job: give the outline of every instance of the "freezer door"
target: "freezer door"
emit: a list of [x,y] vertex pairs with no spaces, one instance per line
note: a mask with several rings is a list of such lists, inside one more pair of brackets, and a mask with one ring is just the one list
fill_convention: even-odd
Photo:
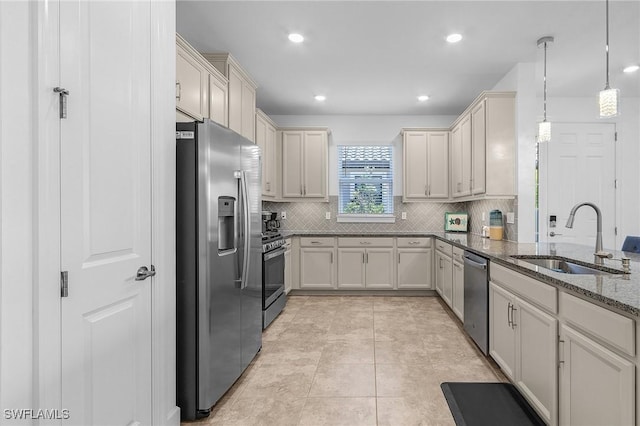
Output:
[[198,241],[199,304],[198,359],[198,409],[207,410],[231,387],[242,371],[241,349],[242,345],[242,329],[240,255],[242,248],[238,242],[240,223],[241,202],[239,181],[234,173],[240,169],[240,146],[232,142],[237,134],[208,121],[198,125],[198,220],[199,224]]

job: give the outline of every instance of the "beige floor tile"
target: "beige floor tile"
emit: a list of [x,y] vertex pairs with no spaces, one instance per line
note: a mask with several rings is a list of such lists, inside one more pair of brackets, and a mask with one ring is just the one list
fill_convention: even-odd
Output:
[[349,321],[345,322],[337,321],[332,324],[327,334],[327,340],[354,340],[373,339],[374,335],[373,322],[364,320],[366,321]]
[[373,339],[361,339],[359,340],[341,340],[327,341],[325,345],[320,359],[320,363],[325,364],[374,364],[374,343]]
[[454,421],[447,404],[444,398],[435,397],[429,398],[411,397],[387,398],[378,397],[377,400],[377,421],[378,426],[410,426],[455,425]]
[[500,381],[487,364],[485,360],[479,359],[474,360],[465,360],[461,362],[453,360],[438,360],[432,362],[434,374],[438,377],[441,382],[496,382]]
[[420,338],[412,341],[407,341],[400,344],[396,341],[379,341],[375,342],[375,362],[378,364],[429,364],[430,360],[425,350],[424,343]]
[[263,342],[263,346],[259,356],[258,363],[262,365],[271,364],[276,364],[302,366],[314,366],[318,364],[325,345],[324,340],[316,341],[310,340],[296,341],[298,340],[284,341],[276,340],[278,341]]
[[302,426],[376,426],[376,402],[375,398],[308,398],[302,412],[302,416],[299,425]]
[[375,379],[375,368],[373,364],[320,364],[315,374],[309,393],[309,397],[374,397],[376,394]]
[[230,405],[221,410],[216,416],[212,418],[208,424],[212,425],[229,426],[296,426],[299,422],[306,399],[302,398],[291,399],[285,398],[240,398]]
[[289,341],[294,340],[303,341],[307,340],[316,341],[321,341],[326,340],[329,329],[331,327],[331,323],[295,323],[295,319],[290,325],[276,337],[282,341]]
[[304,397],[308,394],[313,378],[316,369],[316,365],[304,366],[280,365],[261,365],[256,367],[255,371],[249,376],[242,392],[241,397],[246,398],[297,398]]
[[378,397],[403,397],[419,395],[428,397],[441,392],[439,386],[441,382],[439,377],[430,365],[388,364],[376,364],[376,388]]

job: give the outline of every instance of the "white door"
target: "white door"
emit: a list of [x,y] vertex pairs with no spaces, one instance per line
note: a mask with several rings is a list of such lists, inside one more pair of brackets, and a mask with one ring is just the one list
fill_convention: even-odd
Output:
[[69,424],[90,425],[151,424],[151,279],[135,281],[137,268],[151,266],[151,205],[150,74],[150,2],[62,1],[60,5],[61,86],[68,90],[68,118],[61,120],[61,267],[68,272],[69,296],[61,299],[62,321],[62,406],[70,411]]
[[[616,221],[615,158],[615,125],[610,123],[552,123],[552,142],[540,144],[540,185],[539,198],[540,202],[539,231],[540,242],[571,242],[595,247],[596,229],[596,215],[594,210],[587,206],[580,208],[576,214],[573,229],[568,229],[565,225],[571,209],[575,204],[588,201],[597,205],[602,212],[603,230],[603,248],[615,250],[618,246],[615,234]],[[556,224],[555,229],[549,226],[550,216],[556,216]]]

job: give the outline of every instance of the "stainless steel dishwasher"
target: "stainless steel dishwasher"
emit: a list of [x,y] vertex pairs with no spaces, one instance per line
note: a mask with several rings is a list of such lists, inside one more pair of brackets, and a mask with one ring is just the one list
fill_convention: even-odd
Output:
[[488,278],[489,260],[468,251],[464,251],[464,329],[475,342],[482,352],[488,356],[489,327],[488,326]]

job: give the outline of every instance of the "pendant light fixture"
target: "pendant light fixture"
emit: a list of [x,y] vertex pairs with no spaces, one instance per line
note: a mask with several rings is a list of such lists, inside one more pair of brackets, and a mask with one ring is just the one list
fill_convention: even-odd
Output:
[[606,0],[606,43],[605,47],[606,53],[606,84],[604,90],[599,92],[599,104],[600,118],[608,118],[617,116],[619,112],[619,89],[611,89],[609,82],[609,0]]
[[551,139],[551,123],[547,121],[547,48],[548,43],[552,43],[555,39],[549,35],[538,39],[537,43],[538,47],[543,46],[544,48],[544,63],[543,86],[544,87],[543,94],[543,120],[538,123],[538,142],[549,142]]

